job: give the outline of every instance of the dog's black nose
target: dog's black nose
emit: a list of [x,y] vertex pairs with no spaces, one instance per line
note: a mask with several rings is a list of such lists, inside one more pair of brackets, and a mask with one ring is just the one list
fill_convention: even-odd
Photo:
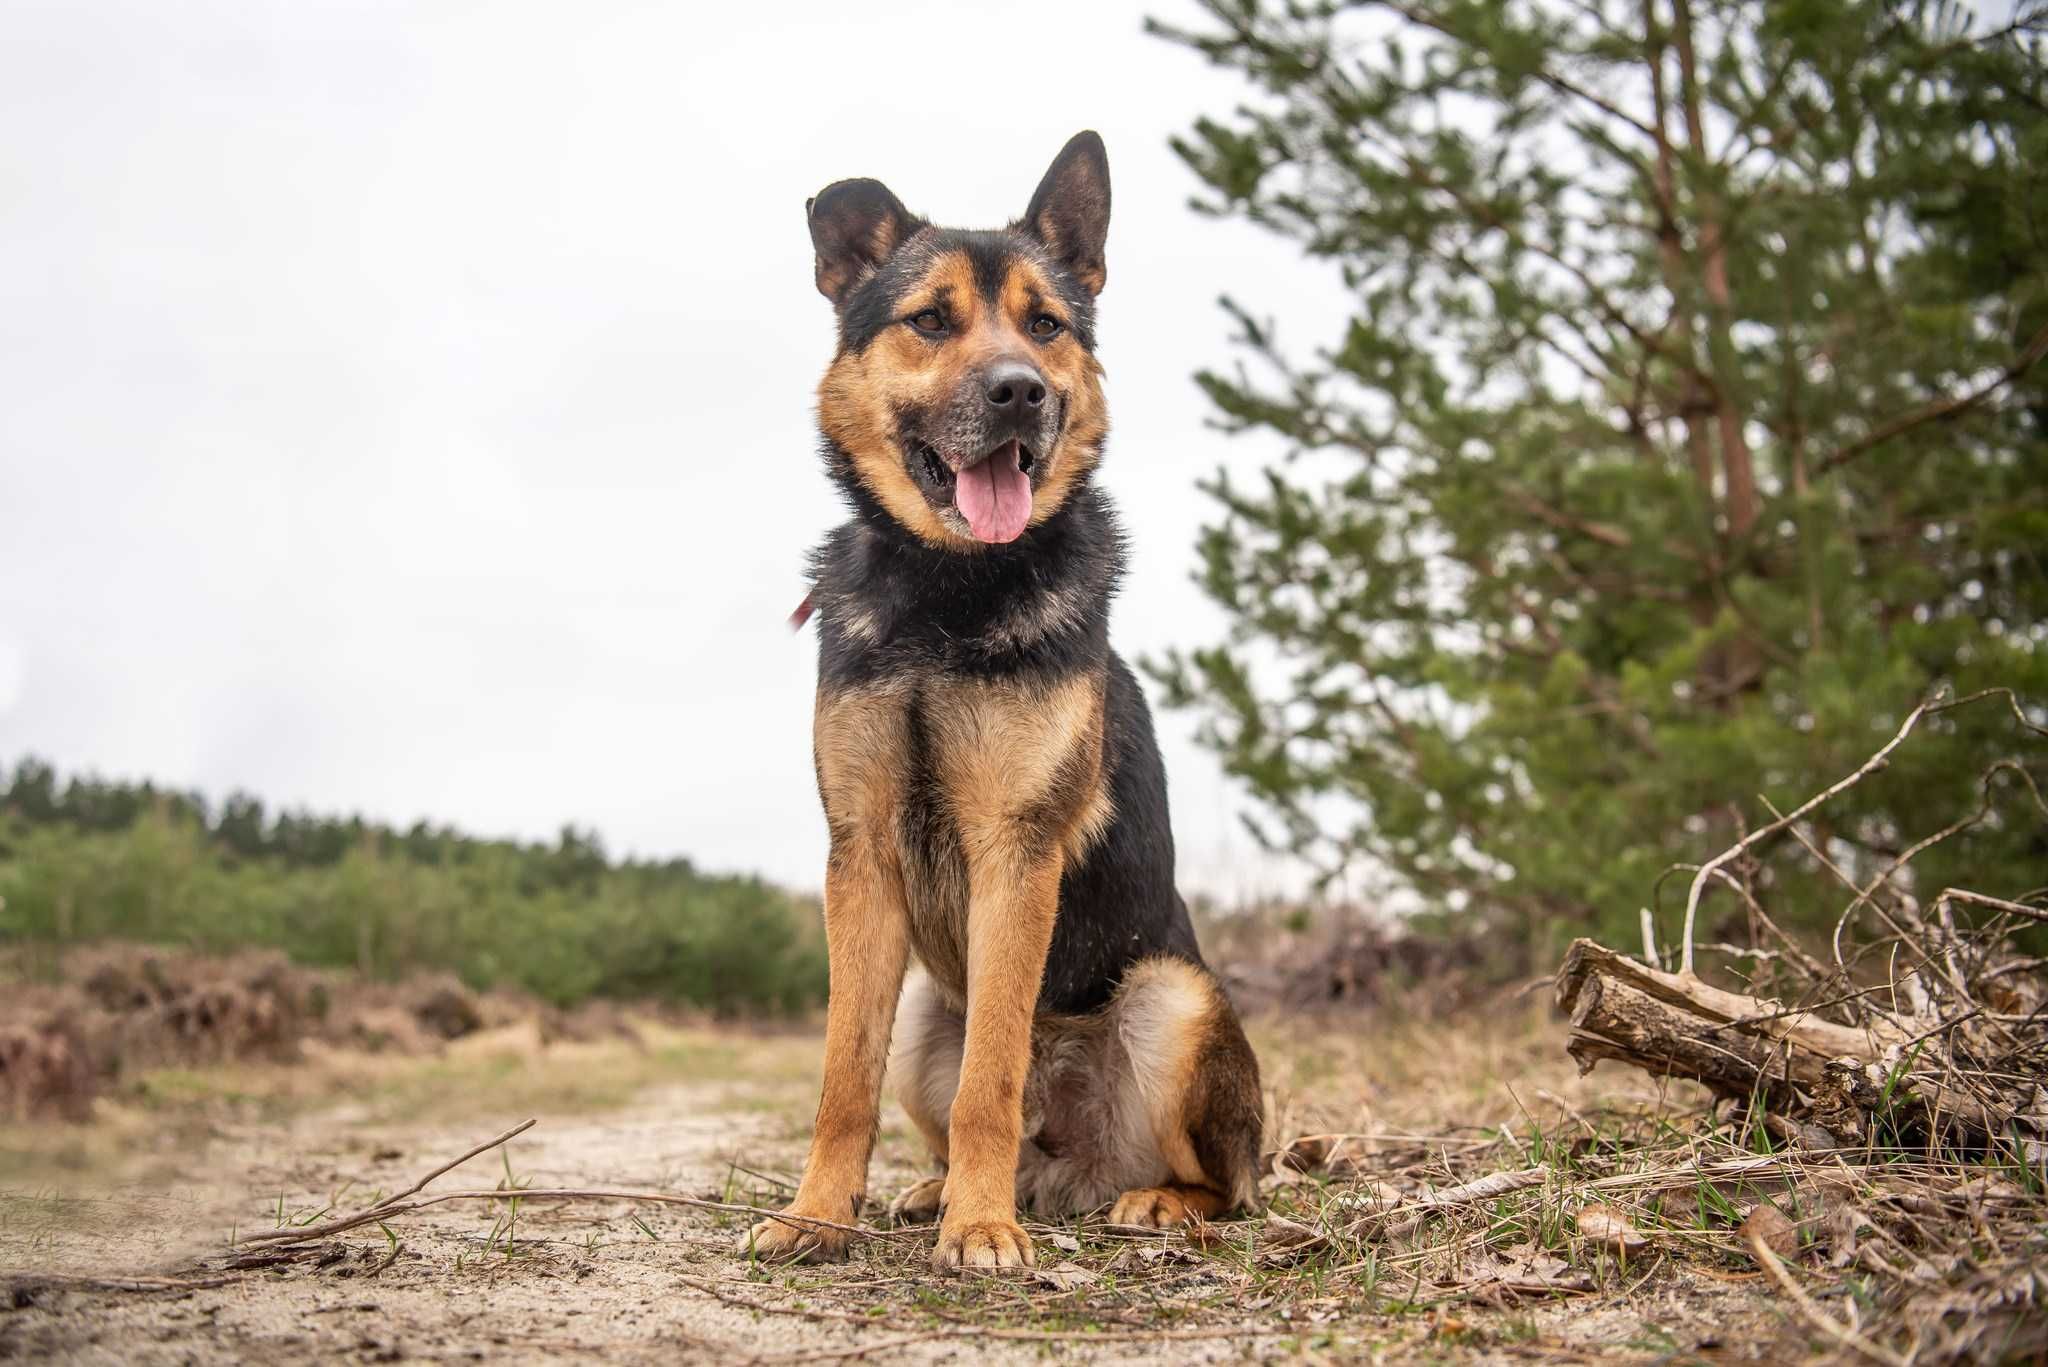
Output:
[[1043,378],[1034,367],[1018,360],[995,364],[984,376],[984,397],[991,410],[999,416],[1013,418],[1021,417],[1042,405],[1048,395]]

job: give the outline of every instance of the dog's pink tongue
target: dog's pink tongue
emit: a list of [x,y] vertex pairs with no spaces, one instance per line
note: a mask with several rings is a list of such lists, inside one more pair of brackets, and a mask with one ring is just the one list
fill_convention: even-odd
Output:
[[981,462],[958,472],[955,500],[975,536],[986,543],[1006,543],[1014,540],[1024,532],[1031,512],[1031,492],[1028,478],[1020,467],[1020,446],[1014,439],[1002,445]]

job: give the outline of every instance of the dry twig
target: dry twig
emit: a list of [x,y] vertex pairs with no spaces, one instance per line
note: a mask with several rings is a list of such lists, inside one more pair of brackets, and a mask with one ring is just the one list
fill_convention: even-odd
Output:
[[1770,1247],[1762,1231],[1753,1229],[1745,1236],[1748,1247],[1758,1264],[1808,1322],[1841,1343],[1888,1367],[1907,1367],[1907,1359],[1876,1344],[1831,1318],[1798,1286],[1779,1257]]
[[316,1242],[373,1223],[383,1222],[446,1202],[473,1200],[609,1200],[661,1204],[774,1219],[802,1228],[828,1228],[866,1239],[887,1239],[900,1236],[891,1231],[882,1231],[790,1214],[765,1208],[642,1190],[566,1188],[505,1188],[448,1192],[413,1200],[434,1179],[530,1129],[537,1121],[532,1118],[435,1169],[403,1191],[353,1215],[305,1225],[245,1235],[240,1242],[250,1245],[270,1244],[293,1245]]

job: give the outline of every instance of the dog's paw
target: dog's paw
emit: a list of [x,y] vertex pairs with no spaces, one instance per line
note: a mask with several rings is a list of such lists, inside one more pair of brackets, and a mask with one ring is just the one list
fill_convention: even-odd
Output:
[[1166,1188],[1141,1188],[1125,1192],[1113,1205],[1109,1217],[1109,1224],[1156,1229],[1170,1229],[1190,1223],[1198,1213],[1179,1193]]
[[931,1259],[932,1267],[942,1271],[956,1271],[964,1269],[1031,1267],[1035,1262],[1031,1240],[1019,1225],[1008,1219],[949,1219],[942,1226]]
[[889,1217],[894,1224],[901,1225],[930,1223],[937,1219],[944,1209],[945,1178],[933,1177],[919,1181],[898,1194],[890,1204]]
[[801,1213],[792,1210],[789,1214],[798,1218],[790,1220],[771,1218],[760,1221],[737,1241],[734,1252],[741,1258],[768,1263],[803,1262],[838,1262],[846,1257],[849,1241],[848,1231],[804,1222]]

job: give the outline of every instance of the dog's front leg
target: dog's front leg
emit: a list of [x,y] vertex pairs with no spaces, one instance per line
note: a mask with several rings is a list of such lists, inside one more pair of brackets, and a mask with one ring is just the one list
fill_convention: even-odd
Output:
[[970,894],[968,922],[967,1017],[960,1080],[950,1117],[947,1204],[932,1262],[937,1268],[1029,1266],[1034,1262],[1031,1241],[1016,1220],[1015,1177],[1020,1145],[1023,1092],[1030,1060],[1033,1018],[1056,916],[1061,867],[1058,852],[1028,848],[1015,829],[966,831]]
[[[823,1086],[811,1146],[799,1188],[784,1214],[846,1226],[855,1222],[865,1192],[868,1166],[877,1128],[879,1100],[898,995],[907,969],[908,925],[900,871],[894,849],[865,831],[834,836],[827,873],[824,920],[830,962]],[[844,1257],[849,1237],[844,1230],[770,1218],[754,1225],[738,1251],[768,1260],[835,1260]]]

